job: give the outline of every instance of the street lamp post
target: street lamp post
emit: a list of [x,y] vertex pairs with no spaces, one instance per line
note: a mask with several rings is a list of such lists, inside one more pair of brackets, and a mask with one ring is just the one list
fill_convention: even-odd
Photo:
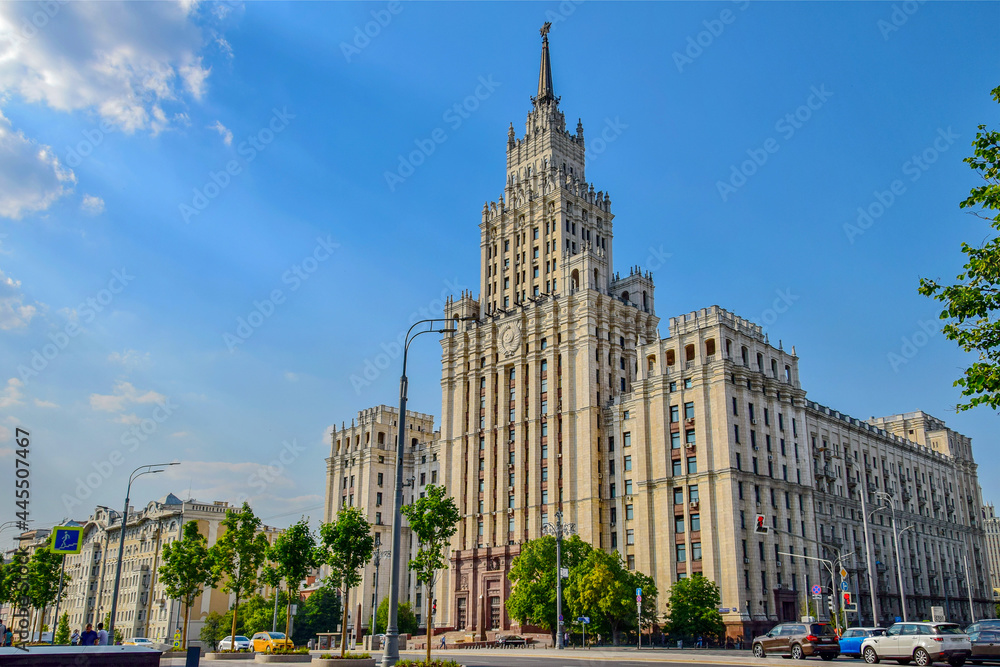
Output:
[[[837,559],[833,561],[827,559],[786,552],[777,552],[781,555],[785,555],[791,557],[800,557],[809,560],[819,561],[826,567],[830,574],[831,578],[831,596],[837,600],[838,594],[835,578],[836,571],[835,567],[841,567],[843,562],[847,559],[854,556],[854,551],[848,553],[839,555]],[[835,626],[839,628],[839,604],[834,605],[835,620],[834,620]]]
[[876,496],[883,500],[888,502],[890,507],[892,525],[894,536],[894,546],[899,590],[901,605],[901,615],[904,622],[907,620],[906,605],[906,601],[901,568],[901,556],[899,546],[899,535],[901,531],[897,531],[897,526],[895,518],[895,505],[894,496],[887,492],[881,491],[877,491]]
[[375,575],[373,589],[372,616],[372,620],[370,633],[373,639],[376,633],[376,617],[378,601],[377,594],[379,568],[381,559],[390,557],[391,553],[387,550],[379,550],[377,547],[373,554],[373,560],[375,568]]
[[445,318],[431,318],[415,322],[408,331],[404,339],[402,371],[400,382],[400,402],[398,422],[398,435],[396,463],[396,475],[393,514],[391,553],[390,560],[391,564],[387,627],[385,646],[381,666],[386,667],[393,667],[399,659],[398,634],[398,618],[399,570],[403,493],[403,459],[405,451],[406,433],[406,411],[408,380],[406,374],[407,355],[409,344],[418,336],[427,333],[451,333],[457,330],[453,327],[431,328],[413,333],[414,328],[422,324],[442,323],[453,324],[462,321],[474,320],[476,318],[456,318],[452,321]]
[[128,514],[130,490],[132,482],[140,476],[147,474],[159,473],[163,472],[166,466],[178,465],[179,461],[170,463],[143,465],[132,471],[129,478],[122,517],[121,532],[112,601],[108,632],[109,642],[114,645],[114,628],[115,624],[118,598],[122,568],[122,563]]
[[563,638],[562,591],[561,544],[563,537],[571,535],[576,532],[575,524],[566,524],[562,522],[562,511],[555,512],[556,523],[545,523],[542,527],[543,534],[556,536],[556,567],[557,571],[556,586],[557,625],[556,640],[556,649],[564,649]]
[[868,490],[867,485],[868,483],[866,478],[862,479],[862,468],[856,461],[845,455],[844,460],[849,464],[855,467],[858,477],[858,483],[861,487],[860,495],[861,497],[861,506],[863,522],[865,557],[873,619],[873,625],[877,626],[879,617],[872,565],[868,520],[868,516],[866,506],[866,499]]

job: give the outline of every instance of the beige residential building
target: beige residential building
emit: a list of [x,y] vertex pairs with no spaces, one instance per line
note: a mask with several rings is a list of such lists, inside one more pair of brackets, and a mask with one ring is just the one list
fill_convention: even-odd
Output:
[[[570,133],[553,88],[547,37],[543,36],[540,82],[521,138],[511,125],[506,148],[506,183],[501,199],[484,205],[480,221],[481,292],[456,295],[444,307],[448,318],[473,318],[442,338],[442,420],[438,434],[429,415],[415,415],[406,477],[439,478],[455,498],[463,517],[453,543],[449,569],[438,584],[436,626],[479,635],[521,629],[506,614],[510,565],[524,541],[537,538],[559,509],[586,542],[620,553],[626,565],[654,576],[662,599],[675,581],[699,572],[718,583],[730,636],[745,636],[807,612],[827,617],[826,598],[817,610],[808,592],[814,584],[830,589],[830,575],[816,559],[843,558],[848,588],[859,599],[861,617],[871,623],[860,493],[867,491],[879,623],[899,613],[893,542],[885,493],[891,494],[900,531],[901,557],[909,616],[925,618],[932,604],[946,606],[952,620],[967,620],[969,584],[978,617],[988,612],[981,495],[969,440],[922,412],[862,422],[808,400],[800,382],[796,350],[773,345],[759,325],[716,306],[668,319],[666,337],[659,336],[652,275],[636,266],[618,274],[613,265],[614,218],[610,196],[585,179],[586,146],[582,122]],[[387,543],[391,521],[394,414],[385,406],[361,412],[357,424],[334,433],[328,466],[327,517],[347,503],[381,513]],[[754,530],[758,514],[768,531]],[[404,526],[404,551],[412,548]],[[406,496],[421,493],[419,482]]]
[[[172,642],[175,631],[183,626],[184,607],[181,603],[166,596],[157,573],[164,545],[181,538],[183,525],[194,520],[211,547],[216,541],[227,509],[234,508],[227,502],[206,503],[195,500],[182,501],[172,493],[137,510],[129,507],[115,625],[125,638],[146,637],[161,642]],[[87,520],[69,523],[84,527],[81,553],[65,556],[65,572],[68,578],[65,596],[60,605],[59,614],[68,613],[70,628],[82,630],[90,622],[96,627],[111,610],[121,533],[121,512],[100,505]],[[223,614],[230,608],[231,596],[218,590],[210,589],[197,598],[191,610],[188,639],[197,641],[205,617],[211,610]],[[48,608],[44,622],[53,627],[55,608]],[[264,532],[270,542],[281,531],[266,526]],[[41,546],[48,531],[34,545]],[[261,594],[269,595],[271,589],[264,587]]]
[[995,601],[1000,602],[1000,517],[996,516],[994,507],[992,503],[985,506],[985,517],[984,522],[986,537],[986,546],[990,575],[990,583]]

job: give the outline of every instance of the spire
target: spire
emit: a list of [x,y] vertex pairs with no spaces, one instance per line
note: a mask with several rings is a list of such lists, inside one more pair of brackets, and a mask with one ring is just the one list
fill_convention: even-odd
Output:
[[540,30],[543,39],[538,89],[536,102],[541,102],[555,99],[553,87],[551,68],[547,35],[551,27],[551,22],[546,22]]

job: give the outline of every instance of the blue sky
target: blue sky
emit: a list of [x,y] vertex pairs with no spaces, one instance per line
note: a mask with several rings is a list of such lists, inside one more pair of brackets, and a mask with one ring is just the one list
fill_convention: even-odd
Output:
[[[550,20],[554,84],[570,126],[582,117],[591,152],[587,178],[614,200],[617,269],[653,268],[663,335],[668,317],[715,304],[767,325],[770,338],[797,347],[802,382],[810,398],[860,418],[923,409],[973,438],[982,481],[1000,474],[995,448],[996,415],[986,410],[954,414],[958,394],[951,384],[970,360],[939,334],[925,335],[939,309],[915,291],[920,276],[950,280],[961,270],[960,242],[985,239],[989,227],[956,205],[978,181],[963,159],[980,123],[1000,126],[1000,112],[988,92],[998,85],[997,3],[189,3],[5,4],[0,11],[0,459],[11,464],[14,428],[28,429],[33,443],[31,516],[42,524],[85,515],[97,503],[119,507],[130,469],[174,458],[186,463],[135,484],[133,505],[170,492],[205,500],[251,498],[261,515],[277,526],[320,512],[329,427],[374,404],[397,404],[399,359],[380,369],[414,314],[440,312],[443,296],[478,286],[478,224],[483,203],[502,194],[507,125],[521,133],[537,82],[540,24]],[[410,408],[440,416],[439,349],[424,338],[412,355]],[[399,164],[422,144],[427,153],[410,172]],[[873,216],[858,226],[859,206]]]

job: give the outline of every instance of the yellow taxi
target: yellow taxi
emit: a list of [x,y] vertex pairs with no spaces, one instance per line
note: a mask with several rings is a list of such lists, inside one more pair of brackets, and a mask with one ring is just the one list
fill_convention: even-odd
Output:
[[288,639],[284,633],[276,632],[260,632],[253,635],[251,642],[251,649],[255,652],[272,653],[277,650],[288,649],[294,649],[294,645],[292,641]]

